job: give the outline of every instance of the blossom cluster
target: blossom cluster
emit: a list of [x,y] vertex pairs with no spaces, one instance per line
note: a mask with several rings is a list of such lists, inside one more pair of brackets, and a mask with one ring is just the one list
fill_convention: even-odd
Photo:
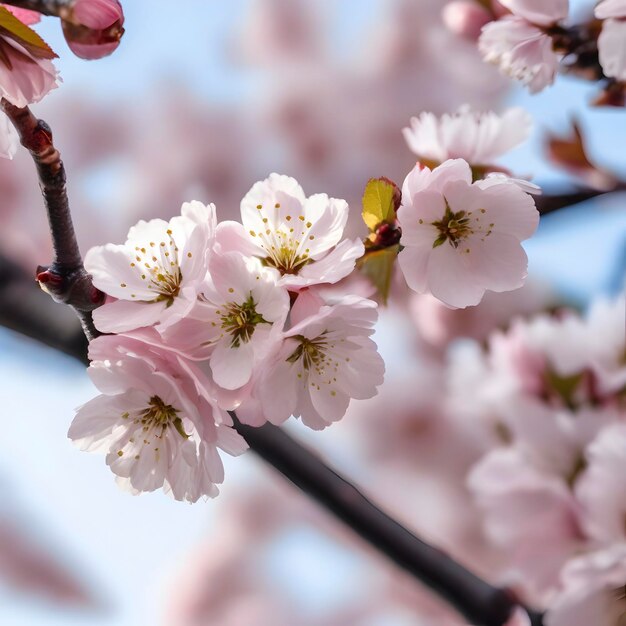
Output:
[[[486,5],[469,0],[455,0],[444,7],[443,19],[450,29],[459,34],[478,39],[478,46],[484,60],[498,66],[502,72],[522,82],[534,94],[554,82],[561,61],[568,51],[560,44],[572,35],[564,25],[569,13],[569,0],[498,0]],[[604,77],[622,82],[626,80],[626,2],[622,0],[601,0],[594,9],[595,19],[603,21],[600,28],[593,24],[586,29],[584,36],[597,38],[598,60]]]
[[484,430],[492,445],[469,473],[469,487],[484,514],[484,527],[489,537],[509,558],[503,577],[539,607],[547,610],[547,626],[586,626],[590,624],[618,624],[626,614],[626,602],[623,591],[626,581],[626,374],[625,302],[624,298],[596,303],[585,318],[571,312],[537,316],[529,321],[515,320],[508,332],[497,332],[490,337],[486,351],[476,346],[463,349],[453,357],[451,377],[455,411]]
[[236,455],[247,447],[234,428],[230,411],[237,410],[238,419],[253,426],[282,423],[293,414],[313,429],[321,429],[344,416],[351,398],[372,398],[383,379],[384,364],[371,337],[377,316],[376,302],[320,286],[336,283],[353,271],[356,261],[363,253],[362,241],[342,238],[348,214],[348,203],[319,193],[307,198],[299,184],[291,177],[274,174],[255,184],[241,202],[242,223],[231,221],[217,223],[215,207],[198,202],[184,203],[180,216],[166,220],[141,221],[129,231],[126,244],[95,247],[86,254],[85,265],[97,287],[109,296],[106,303],[94,312],[94,324],[105,335],[91,342],[89,374],[102,394],[80,408],[68,435],[84,449],[106,451],[108,464],[121,483],[137,493],[162,487],[177,499],[195,501],[201,496],[215,496],[224,471],[217,449]]

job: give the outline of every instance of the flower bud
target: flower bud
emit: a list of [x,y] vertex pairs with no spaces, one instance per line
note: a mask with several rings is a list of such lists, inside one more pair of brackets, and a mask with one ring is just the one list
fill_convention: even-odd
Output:
[[442,18],[447,28],[456,35],[465,37],[469,39],[476,40],[480,34],[482,27],[494,18],[484,7],[471,0],[455,0],[445,5],[442,11]]
[[124,31],[123,27],[124,17],[122,6],[118,0],[76,0],[71,10],[62,20],[64,36],[70,48],[75,55],[81,58],[91,60],[110,55],[118,46]]

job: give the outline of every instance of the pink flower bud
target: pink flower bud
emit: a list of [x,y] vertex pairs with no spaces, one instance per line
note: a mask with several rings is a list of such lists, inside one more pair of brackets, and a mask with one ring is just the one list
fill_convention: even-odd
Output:
[[445,5],[442,11],[442,18],[447,28],[454,34],[475,40],[477,39],[483,26],[494,18],[484,7],[471,0],[455,0]]
[[101,58],[110,54],[117,48],[124,32],[123,26],[124,18],[122,6],[118,0],[76,0],[70,16],[62,20],[63,30],[67,43],[74,54],[81,58],[90,60]]

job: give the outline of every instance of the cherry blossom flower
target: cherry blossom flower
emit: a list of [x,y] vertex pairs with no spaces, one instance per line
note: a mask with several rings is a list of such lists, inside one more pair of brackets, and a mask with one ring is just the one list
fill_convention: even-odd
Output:
[[190,315],[192,328],[185,319],[179,329],[173,328],[164,336],[169,343],[176,344],[176,336],[185,341],[184,335],[190,332],[197,349],[208,352],[213,378],[218,385],[229,390],[240,388],[248,383],[255,369],[271,349],[273,342],[279,340],[289,309],[289,297],[286,290],[276,284],[280,274],[274,269],[264,267],[256,257],[245,257],[236,251],[213,255],[209,263],[210,280],[202,287],[201,300]]
[[454,114],[445,114],[438,119],[434,114],[425,112],[411,119],[411,127],[403,130],[404,136],[410,148],[422,162],[431,162],[437,165],[448,159],[464,159],[473,166],[484,166],[493,164],[498,158],[524,141],[528,136],[532,127],[532,120],[529,114],[521,108],[517,107],[509,109],[500,115],[493,112],[479,113],[471,111],[468,105],[464,105]]
[[206,258],[214,234],[216,221],[214,205],[205,206],[198,201],[182,204],[182,215],[173,218],[168,222],[158,219],[147,222],[141,221],[129,230],[126,243],[121,245],[110,244],[90,249],[85,258],[85,267],[92,276],[95,287],[117,300],[108,302],[94,312],[94,323],[101,332],[122,332],[156,324],[164,328],[185,316],[195,304],[207,271]]
[[464,161],[459,159],[447,161],[433,170],[418,165],[408,175],[403,184],[403,201],[398,213],[398,219],[403,233],[401,242],[404,248],[399,255],[399,263],[409,287],[419,293],[430,293],[451,308],[460,308],[478,304],[487,290],[499,292],[508,291],[521,287],[527,272],[527,257],[520,243],[532,235],[537,227],[539,217],[532,198],[517,186],[505,179],[482,180],[472,183],[471,167]]
[[347,296],[335,305],[321,305],[314,296],[300,295],[291,313],[293,325],[284,335],[283,341],[273,356],[264,364],[254,392],[260,406],[261,418],[244,405],[238,412],[243,421],[258,423],[266,420],[279,425],[291,416],[300,417],[305,425],[315,429],[322,429],[343,417],[351,399],[367,399],[376,395],[378,386],[383,382],[384,364],[375,344],[369,337],[374,332],[372,327],[377,318],[376,302],[354,296]]
[[521,451],[513,447],[495,449],[475,466],[469,476],[468,484],[484,514],[485,529],[490,539],[510,556],[504,578],[521,586],[537,600],[543,603],[557,586],[560,570],[570,557],[578,551],[584,543],[578,520],[576,501],[563,480],[547,471],[533,466]]
[[626,543],[619,543],[600,551],[581,556],[573,560],[565,567],[562,575],[563,589],[551,603],[545,618],[546,626],[617,626],[623,622],[626,615],[626,595],[624,591],[626,584]]
[[626,0],[605,0],[597,5],[595,12],[596,18],[604,20],[598,42],[599,59],[605,75],[621,81],[626,81]]
[[335,283],[352,272],[356,260],[365,252],[361,240],[341,240],[348,216],[348,206],[345,201],[329,197],[325,194],[316,194],[307,198],[295,179],[272,173],[268,178],[255,184],[241,202],[241,213],[243,225],[235,222],[223,222],[218,229],[218,242],[227,250],[236,249],[247,255],[257,255],[268,266],[276,268],[281,273],[280,284],[293,290],[320,283]]
[[247,447],[242,438],[230,427],[232,423],[224,412],[198,393],[186,373],[169,353],[150,348],[129,338],[105,336],[91,342],[89,375],[102,394],[80,407],[67,435],[83,450],[106,452],[106,463],[118,477],[118,483],[134,493],[153,491],[162,487],[176,499],[193,502],[204,496],[213,497],[218,494],[217,484],[223,482],[223,467],[217,448],[234,455],[240,454]]
[[62,20],[63,32],[69,47],[75,55],[86,60],[98,59],[111,54],[119,45],[123,33],[124,13],[119,0],[76,0],[69,15]]
[[622,423],[603,429],[596,439],[589,447],[586,454],[587,467],[576,485],[576,492],[583,509],[583,524],[588,535],[594,539],[605,544],[626,541],[626,529],[624,523],[626,515],[626,425]]
[[479,39],[479,49],[485,61],[498,65],[502,72],[520,81],[529,88],[531,93],[537,93],[554,82],[558,68],[559,58],[553,49],[552,39],[540,28],[520,17],[511,16],[486,24]]

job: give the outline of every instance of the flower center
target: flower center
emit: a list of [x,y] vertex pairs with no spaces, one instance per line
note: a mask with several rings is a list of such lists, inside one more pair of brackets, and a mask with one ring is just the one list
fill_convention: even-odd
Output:
[[256,325],[260,323],[268,323],[260,314],[256,312],[254,299],[250,295],[246,301],[242,304],[232,303],[225,305],[225,312],[221,314],[221,326],[227,333],[231,335],[231,347],[238,348],[242,342],[247,343],[251,338],[255,330]]
[[[175,298],[179,295],[183,277],[180,268],[178,254],[179,250],[172,236],[172,230],[168,229],[164,238],[159,243],[151,242],[145,247],[135,246],[135,258],[131,264],[134,269],[140,273],[141,279],[148,283],[148,288],[156,293],[153,302],[166,301],[168,307],[172,305]],[[188,256],[192,256],[189,251]]]
[[323,373],[323,368],[329,360],[327,359],[325,350],[327,343],[324,338],[324,334],[313,339],[309,339],[301,335],[297,335],[293,338],[300,342],[296,349],[286,360],[291,363],[295,363],[301,360],[305,370],[309,371],[313,366],[319,375]]
[[463,210],[453,213],[446,199],[446,209],[444,215],[441,220],[431,223],[439,230],[439,235],[433,243],[433,248],[443,245],[447,240],[453,248],[458,248],[460,242],[474,232],[471,227],[469,214]]
[[[151,397],[148,403],[148,407],[138,412],[137,418],[143,426],[143,430],[146,432],[154,428],[159,428],[164,432],[168,427],[173,426],[180,435],[186,439],[190,437],[185,433],[182,420],[178,415],[179,411],[170,405],[166,404],[160,397],[155,395]],[[129,414],[125,413],[122,417],[127,418]]]
[[264,228],[257,231],[250,229],[249,234],[258,241],[258,245],[264,250],[267,256],[263,260],[264,265],[276,268],[282,275],[289,274],[297,274],[301,268],[311,261],[309,254],[311,248],[305,247],[306,243],[314,240],[316,236],[309,234],[313,223],[307,220],[303,214],[295,215],[280,215],[281,204],[276,202],[273,208],[265,207],[261,204],[256,205]]

